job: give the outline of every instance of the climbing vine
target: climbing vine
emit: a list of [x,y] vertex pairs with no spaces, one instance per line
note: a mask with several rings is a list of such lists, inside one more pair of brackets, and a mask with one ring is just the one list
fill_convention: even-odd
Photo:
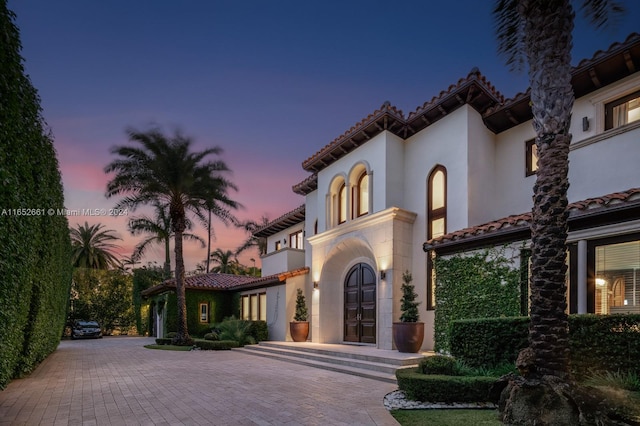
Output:
[[479,252],[460,254],[448,258],[439,257],[435,259],[436,285],[435,343],[436,351],[449,352],[449,329],[451,321],[462,319],[482,318],[506,316],[516,316],[520,314],[520,270],[505,256],[504,250],[494,249]]

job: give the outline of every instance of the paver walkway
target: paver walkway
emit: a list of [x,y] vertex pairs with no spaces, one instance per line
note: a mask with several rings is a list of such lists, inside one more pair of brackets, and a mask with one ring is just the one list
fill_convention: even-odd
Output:
[[27,378],[14,380],[0,394],[0,425],[287,425],[394,425],[398,424],[384,408],[382,401],[385,394],[395,389],[395,385],[368,379],[240,353],[235,351],[201,351],[181,352],[145,349],[142,345],[153,343],[153,339],[140,337],[107,337],[97,340],[65,341]]

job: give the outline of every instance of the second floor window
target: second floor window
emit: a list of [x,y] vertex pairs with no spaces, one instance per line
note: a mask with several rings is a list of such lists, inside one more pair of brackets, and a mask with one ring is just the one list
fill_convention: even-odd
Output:
[[356,196],[357,208],[357,217],[367,214],[369,211],[369,176],[365,171],[358,180],[356,191],[357,197]]
[[605,130],[616,128],[632,122],[640,120],[640,90],[605,104]]
[[290,234],[289,239],[289,247],[295,249],[303,249],[303,231],[301,230],[294,233]]
[[338,192],[338,223],[342,223],[346,222],[347,218],[347,192],[346,185],[343,183]]

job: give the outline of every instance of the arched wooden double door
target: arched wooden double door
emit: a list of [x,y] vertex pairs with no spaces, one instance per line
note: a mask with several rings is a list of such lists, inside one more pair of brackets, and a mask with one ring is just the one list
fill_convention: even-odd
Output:
[[348,342],[369,343],[376,343],[376,275],[373,269],[368,265],[364,263],[359,263],[351,268],[347,274],[344,285],[344,341]]

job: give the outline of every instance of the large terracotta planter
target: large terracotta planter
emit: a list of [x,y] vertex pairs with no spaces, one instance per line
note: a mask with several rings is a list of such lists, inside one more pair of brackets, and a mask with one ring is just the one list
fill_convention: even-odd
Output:
[[290,332],[293,342],[306,342],[309,334],[309,321],[294,321],[290,323]]
[[394,322],[392,330],[393,332],[393,339],[399,352],[410,353],[415,353],[419,352],[423,342],[424,336],[424,323],[420,322]]

